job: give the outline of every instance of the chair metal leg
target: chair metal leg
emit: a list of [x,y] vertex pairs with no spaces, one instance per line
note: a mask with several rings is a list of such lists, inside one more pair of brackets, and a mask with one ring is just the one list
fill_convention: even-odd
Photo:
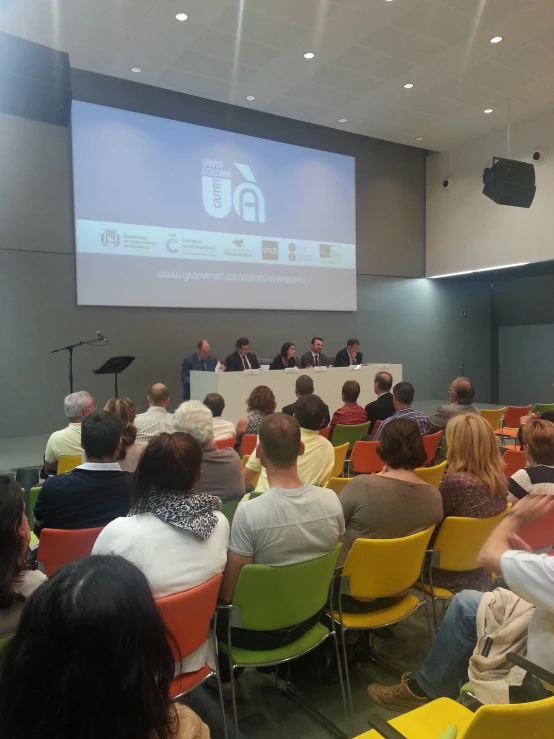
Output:
[[429,612],[429,604],[426,596],[424,595],[425,600],[424,601],[424,606],[427,624],[429,633],[431,647],[434,642],[434,637],[431,618],[431,614]]
[[343,660],[343,664],[345,671],[347,690],[350,713],[351,721],[353,726],[353,718],[354,714],[351,687],[349,675],[347,656],[346,647],[346,631],[343,629],[341,621],[340,628],[340,635],[342,644]]
[[[217,655],[216,658],[216,674],[218,685],[219,699],[223,722],[224,735],[225,739],[228,739],[228,730],[223,697],[222,686],[219,669],[219,667],[217,664]],[[235,735],[238,736],[238,734]]]
[[290,682],[286,682],[284,687],[280,687],[280,690],[286,695],[293,700],[302,708],[327,729],[331,734],[339,739],[350,739],[350,734],[347,735],[331,722],[321,713],[316,709],[305,701],[303,697],[293,688]]
[[238,717],[236,701],[236,697],[234,675],[234,667],[230,650],[229,652],[229,656],[230,678],[232,699],[233,711],[234,724],[235,730],[235,735],[238,739],[239,734],[238,729]]
[[[341,657],[338,642],[338,636],[334,620],[332,620],[333,630],[333,638],[335,646],[335,650],[337,661],[337,667],[338,671],[345,716],[345,725],[347,729],[348,738],[353,737],[354,732],[354,728],[353,724],[354,718],[352,706],[350,701],[350,715],[349,715],[344,682],[341,663]],[[346,665],[346,670],[348,673],[348,669]]]

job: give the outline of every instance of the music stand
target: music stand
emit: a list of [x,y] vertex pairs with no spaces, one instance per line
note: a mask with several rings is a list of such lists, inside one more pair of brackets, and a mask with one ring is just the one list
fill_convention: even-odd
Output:
[[135,357],[127,356],[120,356],[118,357],[113,357],[107,360],[100,368],[93,370],[93,374],[97,375],[110,374],[114,374],[115,378],[115,397],[118,398],[118,374],[122,372],[134,361]]

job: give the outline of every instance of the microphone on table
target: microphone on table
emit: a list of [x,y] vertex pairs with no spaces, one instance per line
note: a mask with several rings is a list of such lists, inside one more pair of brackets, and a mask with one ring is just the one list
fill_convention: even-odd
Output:
[[100,340],[107,344],[108,342],[106,338],[98,331],[96,331],[96,334]]

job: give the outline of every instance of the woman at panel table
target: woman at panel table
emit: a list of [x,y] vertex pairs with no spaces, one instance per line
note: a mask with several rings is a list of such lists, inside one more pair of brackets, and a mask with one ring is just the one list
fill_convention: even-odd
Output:
[[286,368],[292,368],[297,366],[295,356],[295,345],[290,342],[286,342],[281,346],[280,354],[275,357],[269,368],[271,370],[282,370]]

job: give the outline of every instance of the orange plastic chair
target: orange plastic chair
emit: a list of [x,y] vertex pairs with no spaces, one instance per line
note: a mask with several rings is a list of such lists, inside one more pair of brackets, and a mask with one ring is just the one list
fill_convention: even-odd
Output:
[[526,464],[525,454],[523,451],[513,450],[508,450],[503,454],[504,470],[504,474],[508,479],[517,471],[525,468]]
[[365,442],[363,441],[357,441],[354,445],[350,459],[354,473],[359,474],[379,473],[383,469],[384,463],[376,452],[380,442],[376,441]]
[[375,423],[371,432],[371,435],[374,437],[377,433],[379,429],[383,422],[382,420],[377,420]]
[[251,455],[254,451],[256,447],[257,441],[257,435],[253,434],[244,434],[241,443],[240,450],[241,454],[246,455]]
[[234,448],[236,440],[236,435],[223,439],[215,441],[215,444],[218,449],[229,448],[227,447]]
[[331,431],[331,427],[329,424],[328,426],[324,428],[319,430],[318,434],[324,437],[324,438],[329,439],[330,429]]
[[75,530],[42,529],[40,536],[37,557],[38,567],[48,578],[64,566],[76,560],[90,555],[97,538],[104,527]]
[[437,433],[423,435],[422,438],[424,446],[427,456],[427,463],[430,464],[434,462],[439,444],[442,436],[442,431],[435,432]]
[[[534,550],[545,549],[554,546],[554,512],[545,516],[520,530],[517,534]],[[517,509],[517,504],[514,505]]]
[[510,438],[514,440],[514,446],[517,446],[517,436],[521,417],[529,415],[532,405],[526,406],[508,406],[498,429],[495,431],[496,435],[501,437],[501,443],[504,443],[505,438]]

